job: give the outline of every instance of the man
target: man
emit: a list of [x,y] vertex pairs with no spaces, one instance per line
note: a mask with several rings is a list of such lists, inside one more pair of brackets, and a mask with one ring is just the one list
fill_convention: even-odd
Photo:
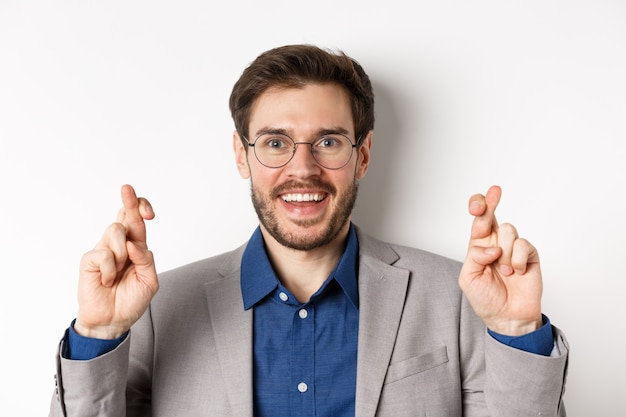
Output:
[[156,276],[152,254],[146,246],[145,221],[155,217],[150,204],[127,185],[122,187],[123,209],[95,248],[82,257],[79,282],[79,313],[60,345],[56,394],[52,399],[50,415],[84,416],[362,416],[565,416],[562,400],[568,349],[562,333],[551,325],[541,310],[542,279],[537,251],[509,225],[498,225],[494,214],[502,191],[496,186],[470,198],[469,211],[474,217],[466,261],[462,264],[423,251],[385,243],[368,236],[350,221],[358,186],[368,170],[374,125],[374,99],[370,82],[360,65],[349,57],[304,44],[273,49],[259,56],[244,72],[232,90],[230,106],[236,129],[232,139],[237,167],[242,177],[250,181],[252,199],[261,225],[242,248]]

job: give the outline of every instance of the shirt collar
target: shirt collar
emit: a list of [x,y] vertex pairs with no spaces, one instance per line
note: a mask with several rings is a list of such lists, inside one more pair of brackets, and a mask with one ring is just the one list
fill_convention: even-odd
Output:
[[[250,239],[243,253],[241,264],[241,289],[244,306],[246,310],[252,307],[278,287],[279,282],[274,272],[266,252],[263,237],[259,226],[257,227]],[[355,228],[351,222],[346,248],[335,269],[330,275],[327,281],[333,279],[338,283],[354,307],[358,309],[359,304],[357,278],[358,268],[358,240]]]

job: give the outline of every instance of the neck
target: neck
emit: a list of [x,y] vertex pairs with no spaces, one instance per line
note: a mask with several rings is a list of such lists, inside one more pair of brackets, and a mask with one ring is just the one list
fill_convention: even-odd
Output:
[[280,281],[296,298],[299,302],[306,303],[321,286],[336,266],[344,251],[347,241],[350,224],[348,222],[332,242],[322,247],[307,251],[296,250],[280,244],[261,226],[269,259]]

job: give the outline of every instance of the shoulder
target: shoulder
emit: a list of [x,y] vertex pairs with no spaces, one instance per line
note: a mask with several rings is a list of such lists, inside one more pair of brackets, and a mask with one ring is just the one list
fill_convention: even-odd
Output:
[[443,292],[458,302],[461,291],[458,285],[458,279],[462,264],[457,260],[424,250],[408,246],[384,241],[368,235],[357,229],[359,241],[360,263],[360,270],[365,273],[378,274],[385,274],[389,267],[398,272],[407,274],[408,278],[409,292],[420,298],[438,298]]
[[458,273],[462,265],[460,261],[431,252],[417,248],[399,244],[384,241],[367,234],[357,227],[357,232],[359,243],[359,251],[361,256],[374,258],[397,267],[411,269],[416,268],[438,270],[442,271],[449,270]]
[[182,284],[191,285],[204,285],[210,282],[223,279],[231,275],[239,270],[240,266],[241,257],[246,245],[244,244],[237,249],[183,265],[173,269],[158,273],[161,290],[165,286],[166,288],[173,285],[178,286]]
[[434,272],[444,272],[448,271],[454,273],[455,275],[459,273],[462,265],[462,263],[457,260],[453,259],[434,253],[420,249],[396,244],[390,244],[393,249],[398,253],[399,258],[395,265],[399,267],[405,266],[409,268],[418,267],[423,270],[428,270]]
[[[370,236],[358,230],[360,259],[359,270],[359,286],[363,288],[379,281],[381,277],[385,277],[386,285],[405,288],[405,297],[401,298],[404,304],[403,311],[409,317],[421,318],[420,327],[432,325],[433,333],[442,322],[453,323],[450,328],[458,330],[460,317],[467,311],[474,318],[472,311],[466,308],[465,299],[458,283],[462,262],[428,251],[410,246],[387,242]],[[478,321],[476,329],[482,329]],[[424,322],[433,319],[428,325]]]

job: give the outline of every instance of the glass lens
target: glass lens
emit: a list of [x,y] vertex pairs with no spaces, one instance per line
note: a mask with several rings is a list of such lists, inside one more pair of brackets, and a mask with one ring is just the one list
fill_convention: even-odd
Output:
[[284,165],[289,162],[293,155],[295,145],[292,139],[286,135],[274,134],[263,134],[257,138],[254,144],[255,155],[262,164],[269,167],[279,167]]
[[319,164],[327,168],[335,169],[340,168],[346,164],[350,158],[353,149],[351,141],[346,137],[340,134],[329,134],[318,139],[312,143],[312,149],[313,155]]

